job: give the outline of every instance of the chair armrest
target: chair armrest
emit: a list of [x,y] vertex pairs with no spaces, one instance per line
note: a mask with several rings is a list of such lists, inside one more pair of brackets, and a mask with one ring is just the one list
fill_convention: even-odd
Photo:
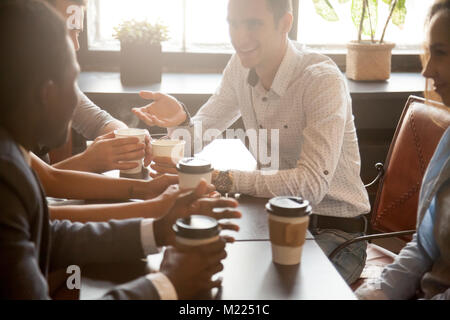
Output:
[[410,235],[414,234],[417,230],[406,230],[408,231],[404,231],[385,233],[375,234],[357,237],[354,238],[346,241],[333,250],[328,256],[329,260],[332,260],[337,254],[340,251],[347,246],[356,242],[371,240],[383,238],[400,237],[398,236]]
[[365,184],[365,188],[368,188],[377,183],[384,174],[384,165],[381,163],[377,163],[376,162],[375,167],[378,172],[377,176],[376,177],[373,181],[366,185]]

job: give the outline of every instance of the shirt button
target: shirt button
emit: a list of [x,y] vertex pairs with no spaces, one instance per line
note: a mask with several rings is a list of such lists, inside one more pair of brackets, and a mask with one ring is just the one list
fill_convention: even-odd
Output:
[[287,129],[288,127],[288,125],[284,125],[284,128]]
[[328,169],[327,171],[326,169],[323,173],[326,175],[330,174],[329,173]]
[[262,100],[264,102],[265,102],[269,99],[267,97],[263,97]]
[[262,129],[264,127],[261,125],[259,125],[259,128]]

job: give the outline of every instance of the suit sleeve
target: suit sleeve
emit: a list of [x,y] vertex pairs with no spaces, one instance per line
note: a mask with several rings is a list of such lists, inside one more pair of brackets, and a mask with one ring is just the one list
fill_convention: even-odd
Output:
[[31,238],[29,221],[26,210],[22,204],[18,196],[0,181],[0,192],[2,199],[2,207],[0,213],[0,299],[49,299],[47,282],[40,269],[38,256],[39,252]]
[[104,295],[101,299],[104,300],[159,300],[160,298],[157,290],[151,281],[144,277],[140,277],[140,278],[116,287]]
[[78,265],[112,263],[118,262],[135,261],[144,257],[140,234],[141,219],[128,219],[126,220],[110,220],[109,222],[89,223],[75,223],[65,220],[61,221],[57,220],[50,222],[52,232],[51,269],[65,268],[70,265]]

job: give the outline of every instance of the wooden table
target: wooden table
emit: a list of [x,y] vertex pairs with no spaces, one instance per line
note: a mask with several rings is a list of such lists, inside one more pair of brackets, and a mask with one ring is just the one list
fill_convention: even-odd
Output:
[[[222,287],[198,298],[200,299],[237,300],[352,300],[356,299],[353,293],[318,246],[314,240],[305,241],[302,256],[302,261],[299,265],[291,266],[281,266],[272,262],[270,241],[240,241],[227,245],[227,257],[223,262],[225,270],[217,275],[223,278]],[[114,265],[110,266],[91,266],[83,268],[82,284],[80,294],[80,299],[95,299],[100,297],[114,286],[129,281],[134,278],[145,274],[145,269],[128,265]],[[148,266],[150,270],[156,271],[162,259],[162,253],[148,257]]]
[[[223,284],[220,290],[211,292],[206,296],[199,298],[257,300],[261,299],[276,300],[305,299],[355,299],[354,294],[314,240],[313,236],[308,232],[303,251],[301,264],[294,266],[282,266],[272,263],[271,250],[265,206],[268,199],[258,198],[242,195],[239,199],[239,209],[242,213],[242,218],[238,220],[232,220],[240,226],[240,232],[223,232],[234,236],[237,241],[227,246],[228,257],[223,261],[224,269],[219,275],[223,277]],[[93,299],[99,297],[115,285],[129,281],[148,272],[157,270],[163,254],[149,256],[146,265],[139,261],[134,265],[87,266],[83,268],[82,285],[80,295],[80,299]],[[244,145],[238,140],[215,140],[202,151],[198,156],[210,160],[215,168],[228,168],[244,170],[255,170],[256,162]],[[118,175],[117,171],[108,175]]]

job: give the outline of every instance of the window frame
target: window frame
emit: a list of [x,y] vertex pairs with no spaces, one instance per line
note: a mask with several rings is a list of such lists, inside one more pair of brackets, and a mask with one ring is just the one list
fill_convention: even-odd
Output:
[[[184,52],[163,52],[163,72],[200,73],[221,73],[232,55],[229,53],[206,53]],[[85,15],[84,30],[80,35],[79,39],[80,43],[80,49],[78,53],[78,58],[82,71],[119,71],[120,51],[92,50],[88,49],[87,15]],[[393,51],[391,68],[393,72],[420,72],[422,68],[420,57],[420,53],[416,52],[406,53],[400,52]],[[346,64],[345,61],[346,55],[345,50],[322,50],[317,51],[330,57],[344,73]],[[299,0],[292,0],[293,8],[293,25],[288,37],[293,40],[297,39],[298,14]]]

